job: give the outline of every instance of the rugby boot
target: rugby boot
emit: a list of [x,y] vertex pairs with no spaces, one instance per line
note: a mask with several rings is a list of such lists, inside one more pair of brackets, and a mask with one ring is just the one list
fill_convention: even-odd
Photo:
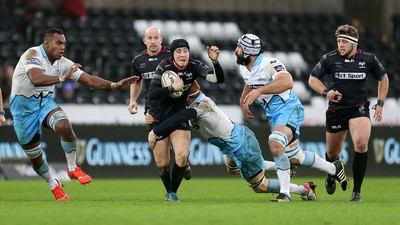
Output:
[[56,179],[56,180],[58,184],[55,188],[50,191],[53,193],[53,194],[56,200],[63,201],[68,201],[69,199],[68,195],[65,193],[62,187],[62,186],[61,182]]
[[303,185],[307,190],[307,193],[303,195],[299,196],[304,200],[315,200],[317,199],[316,190],[315,192],[316,185],[311,181],[308,182]]
[[68,176],[72,179],[78,180],[80,183],[81,184],[87,184],[91,182],[92,180],[92,179],[89,175],[85,174],[80,167],[76,167],[75,170],[76,171],[68,172]]

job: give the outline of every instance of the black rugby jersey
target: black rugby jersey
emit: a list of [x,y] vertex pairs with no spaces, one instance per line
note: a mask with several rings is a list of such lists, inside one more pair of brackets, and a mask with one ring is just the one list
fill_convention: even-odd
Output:
[[154,73],[159,63],[163,60],[171,56],[171,53],[164,45],[160,50],[156,55],[152,56],[148,54],[147,50],[145,50],[135,57],[132,61],[132,76],[140,76],[140,77],[139,81],[143,79],[143,83],[142,87],[144,91],[145,97],[145,109],[149,109],[149,104],[148,93],[151,81],[151,80],[154,76]]
[[[154,78],[151,83],[150,87],[149,98],[151,100],[151,104],[149,112],[152,116],[160,122],[164,120],[176,112],[178,112],[186,108],[186,101],[191,87],[196,78],[201,77],[205,79],[208,74],[212,73],[212,69],[205,63],[195,59],[190,58],[187,66],[183,70],[175,66],[172,61],[172,57],[170,57],[162,61],[156,69]],[[168,70],[171,70],[178,74],[184,83],[184,90],[182,94],[179,98],[173,98],[169,97],[169,92],[166,90],[169,88],[162,88],[161,81],[161,76],[163,72]]]
[[320,79],[327,74],[329,74],[329,85],[328,89],[334,89],[338,91],[342,94],[342,99],[337,103],[329,102],[329,108],[337,110],[350,108],[368,102],[367,80],[368,76],[373,75],[376,79],[380,80],[386,75],[386,71],[375,55],[371,53],[362,51],[359,48],[354,55],[348,58],[342,56],[335,50],[324,55],[316,66],[315,66],[310,75]]

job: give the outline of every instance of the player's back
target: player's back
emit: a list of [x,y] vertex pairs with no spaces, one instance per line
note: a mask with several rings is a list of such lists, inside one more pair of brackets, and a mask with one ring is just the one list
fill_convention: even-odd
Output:
[[216,137],[221,138],[229,138],[232,132],[234,125],[227,115],[215,104],[213,100],[203,94],[199,95],[192,104],[189,106],[193,108],[197,111],[197,117],[191,121],[192,125],[196,128],[198,128],[202,136],[207,139]]

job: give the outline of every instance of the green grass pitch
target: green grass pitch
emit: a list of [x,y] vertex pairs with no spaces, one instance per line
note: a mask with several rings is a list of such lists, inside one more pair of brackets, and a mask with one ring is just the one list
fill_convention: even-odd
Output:
[[[182,202],[172,203],[164,201],[165,192],[160,179],[95,179],[90,185],[82,186],[76,181],[64,182],[64,189],[71,199],[67,202],[59,202],[55,201],[45,182],[41,180],[15,181],[0,181],[0,225],[27,224],[66,224],[70,225],[83,224],[139,224],[175,225],[186,224],[190,225],[227,224],[232,225],[236,224],[263,225],[273,224],[308,225],[318,224],[323,225],[358,225],[370,225],[400,224],[400,178],[385,178],[367,177],[364,181],[362,192],[363,201],[360,203],[350,202],[351,188],[344,193],[339,186],[334,195],[325,194],[324,178],[320,177],[312,180],[317,184],[318,201],[302,201],[298,195],[292,195],[293,203],[279,203],[269,202],[277,195],[253,193],[243,180],[238,177],[226,178],[193,178],[189,181],[183,180],[178,195]],[[291,182],[302,184],[311,179],[296,176]]]

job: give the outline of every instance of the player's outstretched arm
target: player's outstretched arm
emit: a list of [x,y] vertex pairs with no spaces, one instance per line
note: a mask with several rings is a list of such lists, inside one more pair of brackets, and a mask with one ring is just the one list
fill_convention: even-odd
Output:
[[[148,139],[149,144],[152,149],[154,149],[155,145],[155,141],[156,142],[158,137],[163,137],[167,136],[174,130],[182,123],[189,120],[193,119],[197,117],[197,111],[193,108],[188,108],[186,109],[174,114],[161,123],[155,127],[149,132]],[[146,123],[151,124],[154,119],[150,114],[146,114]]]
[[126,88],[130,86],[131,84],[139,79],[139,77],[135,76],[123,79],[117,82],[112,82],[99,77],[90,75],[91,74],[83,73],[78,80],[79,83],[86,86],[96,89],[100,89],[102,90],[109,89],[113,90]]
[[180,125],[184,122],[193,119],[197,117],[197,111],[193,108],[188,108],[186,109],[181,111],[174,114],[161,123],[155,127],[153,128],[153,132],[158,136],[167,136]]
[[63,82],[71,78],[73,73],[77,71],[81,65],[76,63],[74,63],[65,74],[61,74],[58,76],[51,75],[46,75],[42,73],[42,69],[38,68],[33,68],[29,70],[28,69],[27,75],[31,82],[33,86],[48,86]]

